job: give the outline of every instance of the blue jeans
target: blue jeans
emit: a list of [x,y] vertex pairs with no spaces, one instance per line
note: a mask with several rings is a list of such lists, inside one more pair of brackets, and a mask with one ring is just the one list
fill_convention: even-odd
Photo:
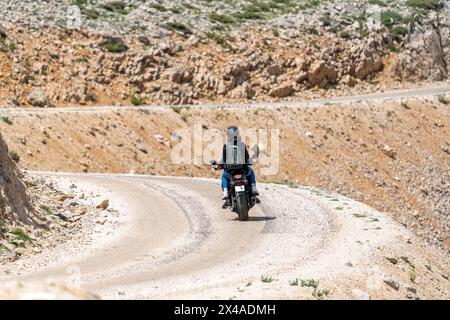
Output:
[[[224,169],[222,176],[222,190],[225,189],[229,189],[229,183],[230,177],[229,173],[225,170]],[[256,177],[253,170],[249,167],[247,171],[247,177],[250,183],[250,185],[255,185],[256,183]]]

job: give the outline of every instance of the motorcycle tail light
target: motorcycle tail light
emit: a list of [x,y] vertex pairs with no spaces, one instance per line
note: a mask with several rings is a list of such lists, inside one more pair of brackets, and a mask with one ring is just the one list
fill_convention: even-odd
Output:
[[237,179],[241,179],[242,177],[242,175],[235,175],[234,178]]
[[238,182],[236,182],[236,186],[240,186],[244,184],[240,181]]

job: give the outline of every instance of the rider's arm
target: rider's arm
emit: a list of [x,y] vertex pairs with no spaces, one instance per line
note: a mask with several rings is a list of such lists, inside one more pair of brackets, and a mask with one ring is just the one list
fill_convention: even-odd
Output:
[[224,145],[223,148],[222,157],[221,161],[217,164],[218,169],[224,169],[224,166],[226,162],[226,145]]
[[246,144],[245,147],[245,163],[248,164],[252,164],[252,162],[249,156],[249,154],[248,149]]

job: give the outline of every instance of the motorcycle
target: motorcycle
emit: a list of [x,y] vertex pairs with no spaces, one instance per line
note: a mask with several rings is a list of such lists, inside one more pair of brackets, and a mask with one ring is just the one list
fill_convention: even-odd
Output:
[[[228,194],[228,198],[224,204],[223,208],[230,208],[232,212],[234,212],[237,214],[240,221],[247,221],[249,217],[248,211],[255,206],[255,204],[260,202],[258,198],[253,195],[250,184],[247,178],[247,172],[242,169],[238,169],[232,170],[228,169],[230,180],[229,184],[230,188]],[[223,169],[223,165],[218,163],[214,160],[210,160],[209,162],[211,166],[214,170],[218,170]]]

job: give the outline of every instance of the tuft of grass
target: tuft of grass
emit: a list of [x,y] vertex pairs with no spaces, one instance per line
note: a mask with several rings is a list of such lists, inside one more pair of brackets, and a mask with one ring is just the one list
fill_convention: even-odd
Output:
[[20,161],[20,157],[17,152],[13,151],[11,151],[10,150],[9,155],[14,162],[18,163]]
[[10,233],[16,236],[16,240],[21,240],[25,242],[30,242],[32,241],[30,237],[28,236],[24,230],[18,227],[15,227],[10,230]]
[[299,279],[297,278],[294,280],[290,280],[289,283],[290,286],[298,286],[299,284]]
[[77,61],[79,62],[83,62],[87,63],[89,62],[89,58],[85,56],[82,56],[78,58]]
[[310,287],[316,289],[317,289],[318,285],[319,285],[319,281],[313,279],[309,279],[305,280],[301,279],[300,282],[301,287]]
[[438,96],[438,101],[443,104],[447,105],[449,104],[449,100],[445,97],[447,96],[441,95]]
[[366,214],[362,214],[356,213],[352,215],[357,218],[364,218],[368,216]]
[[41,205],[40,208],[48,214],[52,214],[52,210],[47,206],[45,205]]
[[231,16],[222,14],[218,14],[213,12],[214,13],[209,14],[209,18],[211,21],[220,23],[225,24],[233,24],[237,21]]
[[329,295],[329,290],[327,289],[321,290],[315,289],[312,293],[313,297],[314,297],[319,300],[323,299],[324,297]]
[[12,120],[8,117],[6,116],[2,116],[1,118],[3,122],[9,125],[13,125],[13,124]]
[[413,283],[417,282],[416,281],[416,273],[414,269],[412,269],[409,274],[410,281]]
[[137,106],[144,104],[144,101],[135,95],[133,93],[130,97],[130,103],[131,101],[132,105]]
[[112,53],[120,53],[124,52],[128,50],[128,46],[127,46],[122,42],[114,40],[111,42],[110,42],[103,44],[103,48],[109,52]]
[[225,35],[225,36],[215,32],[206,32],[205,35],[210,39],[221,45],[222,47],[226,49],[230,52],[235,53],[237,49],[233,48],[233,47],[231,43],[234,41],[234,38],[228,35]]
[[411,109],[407,102],[401,102],[401,106],[406,109],[408,110]]
[[10,42],[8,46],[8,48],[10,52],[14,52],[16,49],[16,44],[12,42]]
[[172,106],[170,107],[175,113],[180,114],[182,109],[184,108],[180,106]]
[[270,276],[261,276],[261,282],[265,283],[269,283],[273,282],[274,279]]

